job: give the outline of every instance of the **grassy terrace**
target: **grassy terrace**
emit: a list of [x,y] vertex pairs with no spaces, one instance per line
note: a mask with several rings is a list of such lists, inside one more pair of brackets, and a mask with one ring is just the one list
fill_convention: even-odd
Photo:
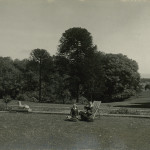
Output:
[[72,122],[64,121],[65,117],[64,115],[39,114],[13,113],[0,113],[0,150],[89,150],[87,149],[94,150],[150,150],[150,141],[149,143],[150,136],[149,131],[150,133],[150,120],[141,118],[137,119],[138,118],[106,117],[102,117],[99,119],[97,119],[93,122],[82,122],[84,121]]
[[[101,110],[101,114],[105,113],[110,114],[125,114],[142,115],[150,115],[150,91],[146,91],[148,92],[144,92],[139,95],[137,96],[139,97],[133,97],[125,101],[121,102],[103,103],[102,103],[100,108]],[[31,102],[25,101],[27,102],[22,101],[22,104],[26,104],[30,106],[33,111],[43,111],[56,112],[69,113],[72,105],[68,104],[57,104],[41,103],[37,103]],[[18,101],[10,101],[12,102],[7,105],[14,108],[17,107],[18,107]],[[78,104],[79,110],[82,110],[84,106],[83,105],[79,105]],[[0,105],[2,102],[3,101],[0,101]]]
[[[84,121],[72,122],[64,121],[65,115],[44,114],[22,113],[4,113],[0,112],[0,150],[150,150],[150,141],[149,143],[150,136],[150,119],[140,118],[109,117],[102,116],[98,118],[93,122],[82,122]],[[150,102],[150,92],[144,92],[137,98],[133,98],[129,100],[122,102],[109,103],[105,103],[101,105],[101,111],[105,110],[114,111],[113,113],[119,111],[125,113],[127,109],[131,111],[144,111],[149,112],[150,108],[149,106]],[[69,112],[71,105],[35,103],[29,102],[21,102],[24,104],[28,104],[33,110],[50,111],[61,111]],[[17,105],[17,101],[13,101],[8,105],[13,107]],[[83,109],[83,105],[79,105],[79,109]]]

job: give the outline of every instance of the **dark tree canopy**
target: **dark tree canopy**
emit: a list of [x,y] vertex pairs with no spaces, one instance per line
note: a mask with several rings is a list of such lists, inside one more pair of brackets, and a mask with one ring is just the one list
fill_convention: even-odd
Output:
[[42,63],[43,63],[44,60],[48,59],[50,55],[49,54],[46,50],[37,48],[37,49],[32,50],[30,54],[31,55],[31,59],[35,61],[35,62]]
[[20,84],[19,86],[21,72],[14,66],[13,61],[10,57],[0,57],[0,67],[1,65],[0,70],[0,98],[2,98],[4,96],[9,95],[14,98],[16,95],[20,87]]
[[71,28],[65,31],[65,33],[63,33],[61,39],[60,39],[59,52],[60,53],[66,56],[67,57],[73,57],[74,53],[76,53],[76,52],[80,46],[80,49],[82,53],[86,53],[88,50],[89,48],[90,50],[92,46],[93,48],[93,43],[91,34],[85,29],[83,28],[77,27],[73,27],[75,28]]
[[30,53],[31,57],[31,59],[34,63],[35,61],[35,66],[36,68],[36,63],[38,63],[39,71],[38,69],[39,73],[39,101],[42,101],[42,77],[44,73],[43,72],[43,67],[47,65],[45,64],[46,65],[42,65],[46,62],[47,62],[47,61],[50,57],[49,53],[45,50],[43,49],[35,49]]
[[[140,89],[140,76],[138,72],[138,66],[137,62],[133,60],[122,54],[106,54],[97,50],[97,46],[93,44],[93,38],[91,34],[87,29],[79,27],[74,27],[65,31],[60,39],[58,47],[57,55],[51,57],[47,50],[38,48],[31,51],[29,59],[19,60],[17,59],[13,60],[8,57],[0,57],[0,98],[2,98],[9,95],[11,98],[21,100],[31,100],[43,102],[67,103],[75,100],[75,98],[78,103],[81,99],[92,100],[100,100],[104,102],[108,101],[119,101],[127,98],[131,96]],[[149,82],[146,80],[141,80],[144,82]],[[147,85],[145,88],[149,88]]]
[[68,60],[68,64],[66,66],[70,65],[69,66],[68,68],[67,66],[68,74],[70,77],[70,90],[72,95],[76,98],[77,102],[80,96],[85,96],[88,100],[93,100],[93,98],[100,97],[97,95],[101,95],[102,87],[102,81],[103,83],[102,77],[103,73],[102,72],[102,63],[101,63],[103,55],[97,51],[97,46],[93,44],[93,39],[91,33],[86,29],[78,27],[74,27],[67,30],[63,33],[61,38],[60,40],[60,44],[58,50],[58,55]]
[[105,82],[106,88],[105,95],[107,95],[113,99],[124,99],[129,97],[133,95],[138,88],[139,86],[140,80],[140,76],[138,72],[138,65],[134,60],[130,59],[126,56],[121,54],[106,54],[105,57],[103,64],[104,63],[105,78]]
[[[90,64],[88,62],[93,59],[95,51],[96,51],[96,46],[93,45],[93,40],[91,35],[86,29],[78,27],[74,27],[67,30],[62,35],[62,36],[60,40],[60,44],[58,48],[58,55],[63,57],[67,59],[69,62],[69,74],[68,74],[70,77],[70,84],[73,86],[70,86],[70,90],[72,91],[72,95],[74,95],[78,101],[81,89],[83,89],[84,83],[92,77],[87,74],[89,71]],[[92,63],[92,62],[93,61],[89,62]]]

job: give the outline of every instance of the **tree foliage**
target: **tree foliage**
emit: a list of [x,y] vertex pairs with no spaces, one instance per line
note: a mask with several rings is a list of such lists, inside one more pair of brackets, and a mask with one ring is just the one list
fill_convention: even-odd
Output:
[[140,89],[140,76],[138,72],[138,64],[133,60],[122,54],[106,54],[101,52],[97,50],[97,46],[93,44],[93,39],[91,33],[86,29],[78,27],[74,27],[67,30],[63,33],[58,46],[58,50],[56,55],[51,56],[47,50],[41,49],[36,49],[32,50],[28,59],[19,60],[19,59],[12,60],[10,57],[0,57],[0,98],[9,95],[12,99],[27,100],[44,102],[67,103],[71,103],[75,98],[78,103],[80,99],[92,100],[100,100],[106,102],[107,100],[112,101],[119,101],[127,98],[131,96]]
[[138,72],[138,67],[137,63],[133,60],[128,58],[127,56],[120,54],[106,54],[105,57],[104,61],[105,79],[105,83],[106,89],[105,94],[110,98],[115,100],[118,99],[123,99],[127,98],[131,96],[135,93],[139,86],[140,80],[140,76]]
[[79,97],[79,96],[83,94],[87,89],[84,88],[87,81],[87,80],[91,80],[92,76],[89,76],[89,72],[91,75],[90,66],[93,62],[92,59],[94,58],[96,50],[96,46],[94,45],[93,44],[92,36],[91,35],[86,29],[82,28],[70,28],[63,33],[61,39],[60,38],[60,43],[58,51],[58,56],[64,57],[63,59],[68,61],[68,74],[70,77],[70,89],[69,89],[73,96],[73,97],[77,98],[76,99],[78,103]]
[[[31,62],[30,63],[36,68],[34,69],[38,68],[38,69],[34,71],[38,71],[39,79],[39,100],[41,103],[42,99],[42,88],[44,87],[41,87],[45,85],[43,84],[42,86],[42,82],[45,76],[45,79],[48,72],[48,70],[47,66],[48,68],[51,64],[48,63],[52,61],[48,61],[50,60],[50,56],[48,52],[46,50],[42,49],[35,49],[33,50],[32,50],[30,54],[31,58]],[[46,74],[45,72],[46,70]]]
[[21,73],[13,64],[13,60],[9,57],[0,57],[0,67],[1,65],[0,70],[0,97],[2,98],[3,96],[10,95],[14,98],[16,95],[20,87],[19,85],[20,73]]

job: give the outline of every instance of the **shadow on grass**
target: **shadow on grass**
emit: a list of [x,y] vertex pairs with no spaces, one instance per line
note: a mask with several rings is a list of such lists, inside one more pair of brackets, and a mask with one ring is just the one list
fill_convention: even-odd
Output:
[[119,105],[113,107],[121,107],[134,108],[150,108],[150,102],[146,103],[134,103],[130,105]]

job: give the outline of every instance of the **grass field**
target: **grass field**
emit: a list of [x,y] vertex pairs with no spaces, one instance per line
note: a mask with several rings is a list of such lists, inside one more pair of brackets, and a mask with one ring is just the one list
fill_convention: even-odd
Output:
[[[103,103],[102,103],[100,107],[101,111],[101,115],[103,113],[119,113],[124,114],[124,113],[128,114],[139,115],[150,115],[150,91],[146,91],[141,93],[136,97],[132,97],[126,100],[121,102]],[[41,103],[37,103],[25,101],[22,101],[22,104],[26,104],[30,106],[33,111],[45,111],[56,112],[69,113],[72,106],[72,104],[59,104]],[[9,106],[15,108],[13,107],[18,107],[18,101],[14,101],[14,100],[7,105]],[[83,110],[84,106],[79,104],[78,105],[79,110]],[[0,105],[2,104],[2,100],[0,100]]]
[[[118,102],[106,103],[102,103],[102,106],[105,107],[119,107],[134,108],[138,108],[143,109],[150,108],[150,91],[146,91],[141,93],[137,96],[135,97],[132,97],[124,101]],[[27,104],[32,107],[37,107],[37,108],[42,106],[43,107],[54,107],[58,108],[67,107],[71,107],[71,105],[69,104],[58,104],[42,103],[38,103],[26,101],[22,101],[23,104]],[[18,105],[18,101],[13,101],[15,100],[11,101],[8,105]],[[0,100],[0,105],[2,102],[2,100]],[[82,106],[78,106],[82,108]]]
[[[101,116],[101,118],[97,118],[94,122],[82,122],[84,121],[72,122],[64,121],[66,116],[64,115],[43,114],[23,113],[6,113],[0,112],[0,150],[149,150],[150,148],[150,119],[139,118],[107,117]],[[150,92],[144,92],[137,97],[134,97],[123,102],[102,103],[101,108],[106,108],[111,109],[117,108],[122,109],[127,108],[139,110],[150,110]],[[69,114],[69,112],[71,105],[53,104],[38,103],[28,102],[21,102],[29,105],[34,110],[59,111],[67,110]],[[17,101],[12,101],[9,106],[17,105]],[[83,109],[83,105],[79,105],[79,109]]]
[[0,150],[149,150],[150,148],[150,120],[148,119],[138,118],[140,119],[134,118],[108,117],[102,117],[99,119],[97,119],[93,122],[85,122],[81,121],[75,122],[64,121],[65,117],[64,115],[37,114],[12,113],[0,113]]

